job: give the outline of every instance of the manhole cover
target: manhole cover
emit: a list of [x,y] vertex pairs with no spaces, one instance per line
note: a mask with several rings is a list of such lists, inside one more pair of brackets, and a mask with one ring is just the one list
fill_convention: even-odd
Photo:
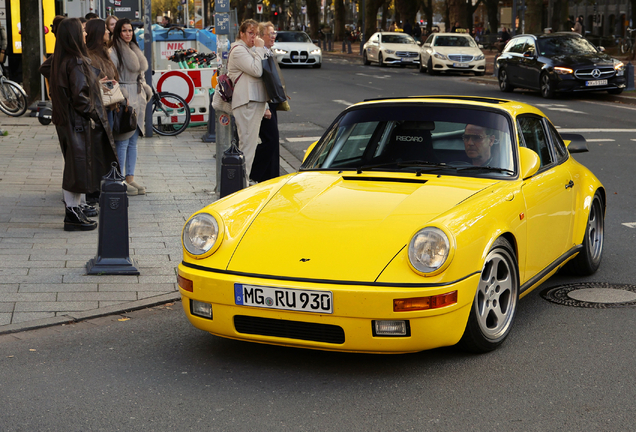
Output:
[[616,308],[621,307],[636,306],[636,286],[632,285],[601,283],[578,283],[549,288],[541,292],[542,297],[551,302],[567,306],[591,308]]

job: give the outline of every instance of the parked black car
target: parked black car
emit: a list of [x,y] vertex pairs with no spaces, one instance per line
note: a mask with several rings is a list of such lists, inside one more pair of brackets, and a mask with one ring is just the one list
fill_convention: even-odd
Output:
[[544,98],[552,98],[556,92],[599,91],[607,91],[611,94],[620,94],[626,86],[625,67],[623,63],[602,52],[603,48],[597,48],[577,33],[562,32],[539,35],[517,35],[510,40],[497,60],[499,86],[502,92],[510,92],[516,87],[539,90]]

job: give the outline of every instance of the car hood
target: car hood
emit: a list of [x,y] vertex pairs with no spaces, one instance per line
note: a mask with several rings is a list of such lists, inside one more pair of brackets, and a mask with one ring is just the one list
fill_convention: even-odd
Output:
[[554,63],[555,66],[560,65],[572,67],[583,67],[587,66],[591,67],[598,66],[613,66],[613,60],[609,55],[601,53],[591,53],[587,54],[576,54],[556,56],[550,57]]
[[472,195],[496,182],[496,180],[455,177],[420,176],[384,173],[345,174],[308,172],[295,176],[276,192],[253,220],[242,237],[226,270],[239,272],[296,278],[306,278],[326,280],[351,280],[361,282],[373,282],[397,253],[407,245],[413,235],[432,220]]
[[415,44],[402,44],[386,43],[382,43],[381,46],[382,49],[385,50],[387,49],[397,51],[404,51],[419,52],[419,46]]
[[437,46],[435,47],[430,47],[435,51],[444,55],[453,54],[462,54],[467,55],[478,56],[482,54],[482,52],[480,49],[472,47],[447,47]]
[[306,42],[276,42],[272,47],[272,49],[280,48],[289,51],[293,50],[298,51],[307,51],[309,52],[316,49],[319,49],[319,47],[312,43]]

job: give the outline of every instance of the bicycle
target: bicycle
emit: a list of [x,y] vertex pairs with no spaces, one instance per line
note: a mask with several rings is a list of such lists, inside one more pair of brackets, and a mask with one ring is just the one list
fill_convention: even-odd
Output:
[[181,96],[167,92],[163,92],[157,93],[153,86],[152,88],[153,94],[150,102],[152,103],[152,123],[153,131],[162,136],[175,136],[181,133],[188,127],[191,117],[189,105]]
[[622,39],[621,40],[619,46],[620,44],[620,50],[622,54],[626,54],[633,51],[634,49],[634,45],[633,34],[636,30],[629,27],[625,30],[629,35]]
[[0,110],[9,116],[18,117],[24,114],[27,108],[27,95],[20,85],[6,78],[4,75],[2,67],[0,67]]

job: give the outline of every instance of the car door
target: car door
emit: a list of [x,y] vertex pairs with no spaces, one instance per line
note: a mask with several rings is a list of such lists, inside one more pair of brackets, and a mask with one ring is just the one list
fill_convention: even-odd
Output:
[[523,52],[525,45],[525,38],[519,37],[521,38],[515,38],[506,51],[507,56],[506,65],[506,69],[508,73],[508,78],[511,84],[518,86],[524,86],[525,82],[523,78],[523,72],[521,68],[521,62],[523,58]]
[[421,53],[421,57],[422,63],[423,65],[427,65],[428,60],[430,56],[430,52],[432,48],[433,41],[435,37],[435,34],[431,34],[427,39],[423,46],[422,46],[420,51]]
[[377,61],[378,57],[379,47],[379,35],[380,34],[376,33],[371,38],[369,42],[371,42],[370,43],[367,50],[367,55],[369,60]]
[[543,63],[539,61],[538,50],[537,52],[536,41],[532,38],[527,38],[526,44],[524,48],[523,57],[521,65],[524,83],[529,87],[535,89],[541,88],[539,79],[543,65]]
[[573,179],[562,157],[557,154],[550,135],[549,125],[543,117],[534,115],[517,116],[517,125],[523,145],[538,153],[541,163],[539,171],[523,183],[522,190],[526,205],[525,218],[527,222],[527,234],[528,238],[524,281],[527,280],[541,271],[571,248],[571,225],[574,209]]

